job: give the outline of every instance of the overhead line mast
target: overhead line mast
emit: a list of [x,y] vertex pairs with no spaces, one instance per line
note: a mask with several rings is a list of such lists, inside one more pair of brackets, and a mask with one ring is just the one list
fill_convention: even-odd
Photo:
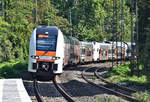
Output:
[[[118,50],[117,52],[118,48],[117,46],[118,34],[118,27],[117,23],[118,21],[118,17],[117,4],[117,0],[113,0],[113,23],[112,28],[113,26],[112,34],[113,32],[112,39],[113,40],[112,47],[112,69],[114,65],[114,60],[113,51],[115,53],[116,50],[116,59],[118,58]],[[116,49],[115,51],[114,48],[114,44],[113,46],[114,42],[116,42]],[[118,60],[117,63],[118,65]]]
[[[134,36],[135,38],[134,31],[133,27],[134,29],[133,24],[133,17],[134,13],[133,8],[134,8],[134,4],[133,0],[131,0],[130,4],[131,3],[130,11],[131,13],[131,57],[130,62],[131,64],[135,63],[134,59],[135,53],[135,51],[133,47],[134,47],[134,43],[133,45],[134,41],[135,43]],[[133,72],[134,66],[132,66],[131,71],[131,75],[133,75]]]
[[140,71],[139,68],[139,35],[138,28],[139,30],[138,21],[138,0],[136,0],[136,52],[137,62],[137,66],[136,67],[138,71],[138,72],[138,76],[140,72],[139,71]]
[[[121,0],[121,7],[122,9],[121,9],[121,59],[123,59],[123,49],[122,48],[126,46],[122,46],[125,45],[123,44],[124,34],[125,34],[125,21],[124,21],[124,0]],[[122,44],[123,44],[123,45]]]
[[34,11],[33,9],[34,16],[34,20],[33,18],[34,24],[37,24],[37,0],[34,0]]

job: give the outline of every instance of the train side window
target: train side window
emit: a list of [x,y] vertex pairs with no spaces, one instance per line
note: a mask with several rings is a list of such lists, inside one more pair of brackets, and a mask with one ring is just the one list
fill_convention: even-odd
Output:
[[102,56],[103,54],[103,50],[101,48],[100,52]]
[[91,56],[91,51],[92,50],[88,49],[87,54],[87,56]]
[[109,54],[113,53],[112,52],[112,50],[109,50]]
[[107,56],[107,51],[105,51],[105,56]]
[[113,49],[113,53],[115,53],[115,49]]

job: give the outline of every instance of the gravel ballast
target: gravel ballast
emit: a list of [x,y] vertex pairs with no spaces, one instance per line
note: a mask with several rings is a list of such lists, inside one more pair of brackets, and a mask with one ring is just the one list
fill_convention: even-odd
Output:
[[[83,69],[90,67],[100,68],[101,67],[106,67],[104,66],[110,67],[111,65],[111,63],[95,63],[97,64],[79,65],[75,67],[66,67],[64,70],[63,74],[61,74],[59,79],[61,82],[60,84],[63,89],[71,96],[72,96],[75,101],[76,102],[106,102],[107,99],[111,97],[116,99],[119,100],[121,99],[113,95],[107,94],[109,93],[104,90],[91,85],[84,80],[81,75]],[[40,81],[38,85],[39,85],[40,91],[40,92],[42,96],[45,101],[46,102],[67,102],[55,88],[52,82],[44,82]],[[27,90],[27,91],[33,102],[37,102],[34,92],[33,85],[32,81],[26,80],[24,80],[24,84]],[[123,100],[121,101],[117,101],[120,102],[128,102]]]

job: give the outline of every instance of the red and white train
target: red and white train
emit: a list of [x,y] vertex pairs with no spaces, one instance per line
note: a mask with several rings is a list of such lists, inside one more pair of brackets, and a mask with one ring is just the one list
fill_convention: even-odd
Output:
[[131,44],[130,42],[126,43],[122,43],[120,42],[116,43],[108,42],[110,43],[101,42],[103,43],[97,42],[92,42],[80,41],[74,37],[67,36],[63,35],[63,34],[60,29],[59,29],[55,26],[37,26],[32,33],[30,40],[29,57],[28,71],[42,77],[50,77],[56,74],[61,74],[63,71],[63,67],[67,65],[90,62],[95,61],[113,60],[111,59],[113,58],[117,60],[117,59],[121,59],[121,55],[122,55],[124,59],[131,56]]

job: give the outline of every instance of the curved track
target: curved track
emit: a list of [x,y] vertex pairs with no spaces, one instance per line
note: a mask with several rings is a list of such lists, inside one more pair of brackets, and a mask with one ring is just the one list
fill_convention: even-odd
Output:
[[[105,90],[109,92],[110,92],[110,93],[123,98],[132,102],[139,102],[139,101],[128,95],[121,93],[110,88],[108,88],[101,84],[97,84],[92,81],[90,81],[87,77],[86,79],[85,72],[87,71],[92,68],[88,68],[84,70],[83,69],[82,75],[83,79],[88,82],[88,83],[97,87]],[[93,73],[94,73],[94,72],[93,71]]]
[[44,102],[43,98],[41,97],[37,83],[37,80],[35,78],[33,81],[33,85],[36,98],[38,102]]
[[57,78],[56,77],[58,76],[55,76],[53,80],[53,84],[54,84],[56,88],[65,99],[69,102],[75,102],[71,97],[71,96],[66,93],[58,84],[57,82]]

